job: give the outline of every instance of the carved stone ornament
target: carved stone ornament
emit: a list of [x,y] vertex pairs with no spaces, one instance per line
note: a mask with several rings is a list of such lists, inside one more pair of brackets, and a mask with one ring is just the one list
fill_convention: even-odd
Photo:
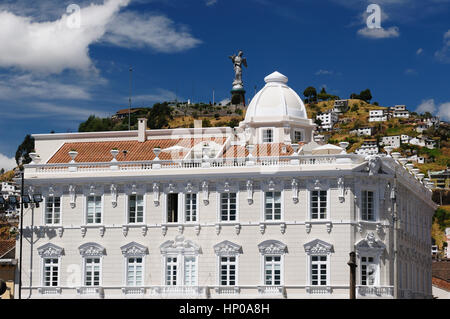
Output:
[[378,174],[381,166],[381,159],[380,157],[376,155],[372,155],[372,156],[365,157],[368,162],[368,166],[369,176],[372,176]]
[[153,183],[153,199],[155,207],[158,207],[160,204],[160,188],[158,183]]
[[327,222],[329,223],[326,223],[327,231],[329,234],[331,231],[333,226],[331,222]]
[[220,224],[216,224],[215,227],[216,234],[219,235],[221,231],[221,225]]
[[166,236],[168,228],[168,227],[164,225],[161,227],[162,235],[165,236]]
[[117,186],[113,184],[112,184],[110,188],[111,194],[111,203],[113,208],[117,207],[117,199],[118,195]]
[[241,226],[242,225],[239,224],[235,225],[235,230],[237,235],[239,235],[241,230]]
[[200,246],[199,246],[191,241],[190,240],[186,240],[183,235],[178,235],[173,241],[171,240],[167,241],[160,246],[160,248],[161,254],[165,255],[172,254],[193,254],[197,255],[201,253],[201,251]]
[[76,186],[74,185],[69,185],[69,192],[70,202],[70,206],[73,210],[76,206]]
[[262,224],[259,224],[259,229],[261,234],[264,234],[266,229],[266,225],[264,223],[260,223]]
[[57,230],[58,236],[61,238],[63,234],[64,230],[64,228],[62,227],[58,227]]
[[43,258],[57,258],[63,255],[64,253],[64,249],[55,245],[51,243],[48,243],[44,245],[37,249],[39,256]]
[[223,191],[227,193],[231,192],[230,191],[230,187],[231,187],[229,182],[225,182],[224,184],[224,188]]
[[303,245],[306,253],[309,255],[328,255],[332,253],[333,251],[333,245],[323,241],[319,239],[317,239]]
[[209,185],[207,181],[203,181],[202,185],[203,201],[205,206],[207,206],[209,203]]
[[189,182],[188,184],[187,182],[187,185],[185,189],[186,191],[186,193],[190,193],[194,192],[193,184]]
[[195,225],[194,230],[196,235],[198,236],[200,234],[201,226],[199,225]]
[[247,200],[249,205],[252,205],[253,203],[253,182],[250,180],[248,180],[246,185],[247,191]]
[[297,180],[295,179],[293,179],[291,184],[292,188],[292,199],[294,204],[297,204],[299,201],[299,185]]
[[126,237],[127,236],[129,231],[129,227],[125,225],[123,227],[122,225],[122,229],[123,235]]
[[275,182],[272,180],[270,180],[268,184],[268,190],[270,191],[274,191],[276,187],[276,186]]
[[176,191],[176,185],[172,183],[171,182],[168,186],[168,192],[171,193],[175,193]]
[[85,237],[87,231],[87,227],[83,226],[81,226],[81,233],[82,237]]
[[146,236],[148,229],[148,227],[144,225],[144,226],[141,227],[141,232],[143,236]]
[[310,233],[312,226],[312,224],[310,223],[305,223],[305,229],[308,234]]
[[380,240],[377,240],[374,233],[373,232],[369,232],[366,237],[366,238],[361,240],[355,245],[356,247],[356,251],[358,256],[362,254],[364,255],[365,254],[369,253],[374,254],[378,257],[385,251],[386,247],[384,243]]
[[280,228],[281,234],[285,234],[286,230],[286,225],[285,223],[281,223],[280,226]]
[[345,200],[345,191],[344,178],[342,177],[341,176],[338,180],[337,185],[338,183],[338,198],[340,203],[343,203]]
[[184,226],[183,225],[179,225],[178,228],[178,232],[181,234],[183,234],[184,230]]
[[100,257],[105,255],[105,248],[102,246],[96,243],[89,242],[82,245],[79,248],[80,255],[84,257]]
[[279,255],[285,254],[287,251],[287,246],[283,243],[279,241],[273,240],[268,240],[263,242],[258,245],[258,248],[261,254],[266,255],[274,254]]
[[222,242],[217,244],[213,247],[216,255],[223,257],[230,256],[236,256],[242,253],[242,248],[241,246],[226,240]]
[[135,242],[128,243],[130,244],[125,245],[120,248],[124,257],[143,257],[148,254],[148,248],[142,245]]
[[105,226],[100,226],[99,229],[100,236],[103,237],[105,233],[106,229]]

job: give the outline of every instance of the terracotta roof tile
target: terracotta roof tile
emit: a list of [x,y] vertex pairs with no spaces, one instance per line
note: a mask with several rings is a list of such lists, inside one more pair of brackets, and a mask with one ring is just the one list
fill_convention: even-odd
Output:
[[[256,157],[273,156],[288,156],[294,154],[292,147],[289,145],[281,143],[274,143],[272,144],[260,144],[256,145],[252,155]],[[233,158],[237,157],[238,158],[247,157],[249,153],[247,149],[243,146],[232,146],[224,152],[223,158]],[[286,147],[286,151],[283,153],[283,147]],[[303,146],[303,142],[298,145]]]
[[12,249],[15,247],[16,241],[14,240],[0,240],[0,258],[1,258],[5,255]]
[[[184,158],[193,146],[203,141],[212,141],[223,146],[227,138],[225,137],[219,137],[217,138],[176,139],[162,139],[148,140],[144,142],[132,141],[118,141],[96,142],[83,142],[65,143],[47,163],[51,164],[60,163],[69,163],[71,159],[68,153],[73,149],[78,152],[75,162],[84,163],[107,162],[111,161],[113,157],[110,152],[114,148],[119,150],[120,152],[116,159],[119,161],[146,161],[153,160],[155,156],[153,149],[159,146],[162,150],[177,146],[183,147],[181,149],[162,152],[159,156],[160,160],[180,159]],[[125,156],[123,152],[125,150],[129,152]]]

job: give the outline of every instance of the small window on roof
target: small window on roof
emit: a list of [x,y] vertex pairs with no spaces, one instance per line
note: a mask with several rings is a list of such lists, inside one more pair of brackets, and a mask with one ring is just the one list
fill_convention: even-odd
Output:
[[273,141],[273,130],[271,129],[266,129],[264,130],[263,131],[263,143],[272,143]]

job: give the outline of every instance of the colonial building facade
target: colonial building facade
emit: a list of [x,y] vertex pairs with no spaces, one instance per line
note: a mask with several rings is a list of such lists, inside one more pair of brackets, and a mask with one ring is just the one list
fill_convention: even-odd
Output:
[[30,195],[42,194],[44,200],[39,207],[31,206],[24,213],[22,281],[22,298],[349,298],[349,252],[357,253],[357,298],[431,298],[430,232],[432,215],[435,209],[427,182],[401,159],[385,156],[366,157],[355,154],[347,154],[343,148],[328,154],[315,153],[311,143],[314,127],[299,96],[288,86],[286,77],[276,71],[265,79],[266,85],[253,99],[239,128],[201,128],[147,131],[145,119],[139,119],[139,131],[35,135],[37,154],[32,154],[33,162],[25,167],[26,192]]

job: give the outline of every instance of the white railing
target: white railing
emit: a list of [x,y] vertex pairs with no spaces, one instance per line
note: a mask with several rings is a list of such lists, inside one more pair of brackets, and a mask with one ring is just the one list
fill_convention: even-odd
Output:
[[285,295],[285,291],[284,286],[258,286],[258,290],[259,294],[264,295],[280,296],[284,296]]
[[104,292],[102,287],[80,287],[78,288],[77,289],[77,293],[81,295],[103,295]]
[[225,286],[221,286],[215,288],[216,293],[220,295],[236,295],[240,293],[240,288],[238,287],[233,286],[229,287]]
[[162,286],[158,287],[154,287],[152,293],[153,295],[166,296],[181,296],[202,297],[206,297],[207,295],[207,289],[206,287],[194,286]]
[[310,294],[329,294],[333,291],[332,290],[330,286],[307,286],[306,288],[306,292]]
[[394,289],[393,286],[357,286],[358,295],[363,296],[377,296],[379,297],[384,296],[393,297],[394,293]]
[[40,294],[47,295],[54,295],[61,294],[61,288],[57,287],[42,287],[37,289]]
[[338,165],[341,163],[347,164],[351,163],[356,164],[364,162],[364,158],[354,154],[340,154],[336,155],[297,156],[284,156],[241,158],[222,158],[218,159],[186,160],[171,160],[123,162],[74,163],[35,164],[25,165],[26,169],[34,169],[36,173],[47,173],[84,172],[130,171],[146,171],[164,169],[187,169],[207,167],[210,168],[221,168],[250,166],[265,167],[280,167],[316,165]]
[[123,294],[128,295],[144,295],[146,291],[146,289],[141,287],[123,287],[122,290]]

